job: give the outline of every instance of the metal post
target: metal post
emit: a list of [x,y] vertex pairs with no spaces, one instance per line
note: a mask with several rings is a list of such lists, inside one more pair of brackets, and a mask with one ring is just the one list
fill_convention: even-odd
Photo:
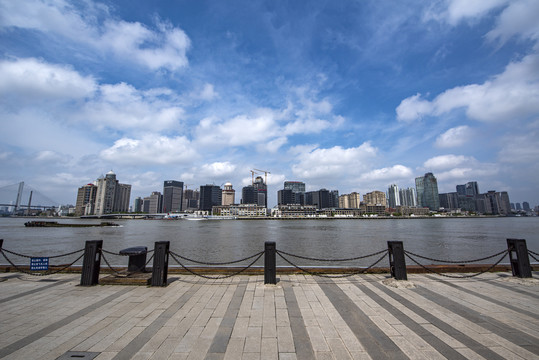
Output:
[[513,276],[524,278],[532,278],[531,269],[529,260],[527,247],[525,239],[507,239],[507,243],[512,271]]
[[161,241],[159,242],[155,242],[154,251],[153,269],[151,281],[151,286],[167,286],[168,263],[169,257],[169,251],[170,241]]
[[269,242],[265,242],[264,273],[264,284],[277,284],[276,275],[276,243],[268,241]]
[[407,276],[405,260],[403,242],[401,241],[388,241],[388,246],[390,266],[390,270],[391,276],[397,280],[407,280]]
[[2,249],[3,245],[3,239],[0,239],[0,251]]
[[84,255],[82,273],[80,286],[90,286],[95,285],[99,283],[99,277],[101,257],[101,252],[103,240],[95,240],[91,241],[86,241],[85,251]]

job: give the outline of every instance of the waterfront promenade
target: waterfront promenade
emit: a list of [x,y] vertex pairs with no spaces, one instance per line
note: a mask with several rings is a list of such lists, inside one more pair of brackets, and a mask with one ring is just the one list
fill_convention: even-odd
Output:
[[279,275],[278,285],[264,285],[262,276],[238,276],[221,280],[210,280],[192,276],[175,274],[169,275],[169,286],[164,288],[118,285],[78,286],[81,274],[57,274],[37,278],[18,273],[0,273],[0,358],[7,359],[249,359],[539,359],[539,274],[534,272],[534,279],[514,279],[510,273],[487,273],[472,279],[451,279],[432,275],[408,274],[409,282],[398,282],[396,288],[387,274],[369,274],[340,279],[329,279],[304,275]]

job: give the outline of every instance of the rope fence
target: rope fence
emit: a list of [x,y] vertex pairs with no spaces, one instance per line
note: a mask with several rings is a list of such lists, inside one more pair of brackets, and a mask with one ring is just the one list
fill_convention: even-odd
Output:
[[[372,254],[352,258],[344,259],[320,259],[308,258],[303,256],[291,254],[286,252],[277,250],[276,253],[286,262],[297,269],[310,275],[315,276],[327,278],[342,278],[349,277],[367,272],[370,269],[377,265],[383,259],[388,256],[388,249],[383,250]],[[382,254],[384,254],[373,263],[367,267],[347,274],[337,275],[328,275],[321,272],[314,272],[309,270],[294,263],[284,256],[285,255],[303,259],[321,261],[333,261],[331,262],[349,261],[367,258]]]
[[[457,260],[433,258],[405,250],[401,241],[388,241],[388,248],[371,253],[352,257],[336,259],[309,257],[276,249],[275,242],[266,242],[265,250],[237,260],[222,262],[212,262],[193,259],[168,249],[170,242],[156,242],[156,250],[149,250],[145,247],[136,247],[114,252],[102,249],[102,240],[86,241],[86,248],[62,254],[42,258],[23,254],[3,248],[3,240],[0,239],[0,254],[13,268],[22,273],[34,276],[44,276],[64,272],[84,257],[82,277],[89,280],[81,280],[81,285],[92,285],[98,282],[101,258],[112,273],[119,277],[125,277],[134,272],[132,265],[143,273],[153,260],[153,274],[159,269],[161,278],[157,283],[162,284],[153,286],[166,286],[166,280],[169,256],[184,270],[193,275],[211,280],[226,279],[243,273],[254,266],[264,256],[264,269],[265,283],[276,283],[276,258],[278,257],[285,263],[293,268],[309,275],[327,278],[344,278],[366,273],[375,267],[388,257],[391,276],[398,280],[406,280],[406,258],[425,272],[445,277],[460,279],[473,278],[491,271],[509,256],[509,260],[514,277],[531,277],[531,266],[529,260],[531,258],[538,262],[539,253],[527,249],[525,239],[507,239],[507,249],[488,256],[472,259]],[[328,268],[313,271],[312,267],[297,264],[294,259],[316,262],[333,263],[357,261],[374,257],[374,261],[365,267]],[[424,265],[420,260],[443,264],[474,264],[482,267],[479,272],[452,275],[434,265]],[[31,259],[46,259],[46,270],[35,270],[40,266],[29,267],[17,265],[10,256]],[[121,269],[111,266],[110,256],[129,256],[129,267]],[[49,265],[48,260],[77,255],[75,260],[67,264]],[[243,267],[228,268],[233,273],[215,276],[206,275],[208,271],[226,272],[227,269],[219,268],[247,262]],[[493,264],[480,264],[491,259],[497,259]],[[343,274],[334,274],[335,271],[348,272]],[[152,254],[147,261],[146,254]],[[196,267],[197,264],[208,268]]]
[[24,258],[32,259],[37,257],[22,254],[11,251],[6,249],[0,248],[0,252],[6,261],[12,266],[19,272],[29,275],[34,276],[44,276],[56,274],[62,272],[71,267],[84,256],[84,249],[77,250],[69,253],[51,256],[47,257],[50,259],[53,258],[57,258],[69,256],[82,252],[82,254],[72,262],[68,264],[60,265],[49,265],[49,268],[57,268],[54,270],[50,270],[39,272],[35,272],[29,271],[16,264],[10,259],[6,253]]

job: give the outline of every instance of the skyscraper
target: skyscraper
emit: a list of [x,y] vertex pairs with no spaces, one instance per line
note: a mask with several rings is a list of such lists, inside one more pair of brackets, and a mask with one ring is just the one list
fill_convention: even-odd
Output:
[[251,185],[243,187],[242,192],[242,199],[241,204],[257,204],[258,206],[267,207],[267,186],[262,178],[263,177],[258,176],[254,181],[255,182]]
[[98,178],[96,182],[97,189],[94,215],[101,215],[116,212],[125,212],[129,210],[130,195],[131,189],[131,185],[125,184],[120,184],[116,179],[116,175],[112,170],[103,177]]
[[163,196],[162,211],[167,213],[172,212],[178,212],[182,211],[183,197],[183,190],[184,182],[172,180],[164,181],[163,192]]
[[292,198],[290,204],[298,204],[303,205],[305,202],[305,183],[298,181],[285,181],[284,184],[284,190],[290,190],[292,195]]
[[422,177],[418,177],[415,179],[418,202],[419,206],[423,207],[427,207],[431,210],[436,211],[440,208],[438,188],[437,184],[437,180],[435,176],[431,173],[427,173]]
[[401,189],[399,190],[399,194],[400,202],[402,206],[415,207],[417,206],[417,200],[416,189],[414,188],[408,188],[406,189]]
[[205,211],[211,212],[213,206],[220,206],[222,202],[222,191],[219,186],[213,185],[207,185],[203,186],[200,186],[200,194],[199,209]]
[[396,207],[401,205],[398,186],[395,184],[393,184],[389,186],[388,191],[388,196],[389,204],[388,204],[390,208],[396,208]]
[[385,193],[381,191],[371,191],[373,192],[368,193],[363,196],[363,200],[365,204],[366,205],[380,205],[387,206],[387,202]]
[[94,212],[96,193],[97,195],[97,186],[93,184],[88,184],[79,188],[78,191],[75,212],[75,216],[88,215],[92,215]]

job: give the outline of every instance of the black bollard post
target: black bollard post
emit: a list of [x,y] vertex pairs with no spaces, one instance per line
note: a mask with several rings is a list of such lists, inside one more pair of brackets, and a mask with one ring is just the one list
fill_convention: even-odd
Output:
[[401,241],[388,241],[388,246],[390,266],[390,270],[391,276],[397,280],[407,280],[407,276],[405,260],[403,242]]
[[162,241],[158,242],[155,242],[154,250],[154,254],[153,269],[151,281],[151,286],[167,286],[168,265],[169,255],[169,251],[170,241]]
[[524,278],[532,278],[531,269],[529,260],[527,247],[525,239],[507,239],[507,243],[512,271],[513,276]]
[[2,249],[3,245],[3,239],[0,239],[0,251]]
[[276,277],[276,243],[268,241],[269,242],[265,242],[264,273],[264,284],[277,284]]
[[95,240],[91,241],[86,241],[85,251],[83,261],[83,265],[80,286],[90,286],[95,285],[99,283],[99,279],[101,256],[101,252],[103,240]]

